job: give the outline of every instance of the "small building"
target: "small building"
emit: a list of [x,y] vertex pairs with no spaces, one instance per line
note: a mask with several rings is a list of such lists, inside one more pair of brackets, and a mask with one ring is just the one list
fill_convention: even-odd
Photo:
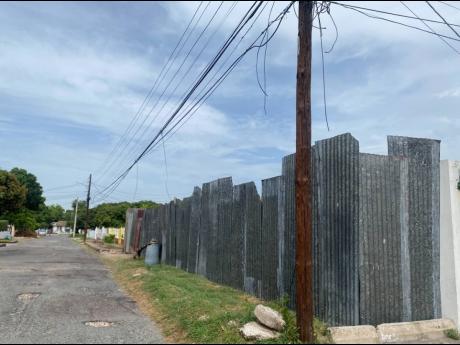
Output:
[[55,222],[51,223],[52,229],[52,233],[55,234],[63,234],[69,232],[67,226],[67,222],[65,221],[57,221],[59,222]]

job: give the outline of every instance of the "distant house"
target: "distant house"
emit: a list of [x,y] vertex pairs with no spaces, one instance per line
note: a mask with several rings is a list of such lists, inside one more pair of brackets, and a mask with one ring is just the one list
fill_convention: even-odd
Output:
[[68,232],[67,223],[66,221],[57,221],[59,222],[55,222],[51,223],[52,229],[52,233],[57,234],[62,234]]

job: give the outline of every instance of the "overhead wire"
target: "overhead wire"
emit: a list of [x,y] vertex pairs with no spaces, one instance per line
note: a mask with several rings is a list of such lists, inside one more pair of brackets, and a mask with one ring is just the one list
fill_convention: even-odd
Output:
[[322,1],[320,5],[317,1],[315,4],[316,6],[316,10],[318,21],[319,28],[320,32],[320,45],[321,49],[322,71],[323,93],[324,110],[324,114],[326,123],[326,125],[329,132],[330,130],[327,111],[326,90],[325,66],[324,52],[323,43],[323,31],[321,21],[321,14],[325,12],[327,7],[324,6],[324,1],[323,3]]
[[[248,22],[257,12],[262,4],[260,2],[255,9],[250,14],[247,19],[240,21],[240,23],[224,44],[216,56],[202,73],[202,75],[196,84],[181,103],[174,113],[170,117],[168,120],[158,132],[146,148],[131,165],[127,170],[108,186],[104,189],[109,192],[112,187],[116,188],[120,181],[125,178],[134,165],[147,154],[154,144],[156,144],[159,136],[163,134],[165,130],[177,115],[187,101],[193,93],[203,81],[222,56],[229,46],[236,38],[238,34]],[[294,2],[291,2],[282,13],[283,15],[280,21],[281,13],[276,20],[272,21],[270,25],[279,20],[278,26],[270,37],[264,42],[258,45],[256,43],[269,27],[267,27],[261,34],[256,41],[239,56],[227,70],[205,94],[204,97],[209,96],[210,92],[215,90],[215,87],[219,85],[235,67],[242,58],[251,50],[267,44],[273,37],[273,36],[277,31],[281,22],[288,10]],[[201,98],[194,106],[198,105],[202,100]]]
[[[182,77],[177,83],[173,90],[170,93],[167,99],[163,103],[163,104],[156,114],[147,125],[144,129],[137,141],[140,143],[142,143],[144,139],[151,129],[156,120],[159,118],[162,112],[166,106],[170,101],[175,94],[178,88],[183,85],[185,79],[196,64],[198,60],[209,45],[212,39],[218,31],[223,23],[228,17],[235,7],[237,2],[236,0],[223,17],[220,23],[216,27],[213,33],[209,37],[199,52]],[[212,16],[205,27],[202,31],[199,38],[203,35],[213,21],[221,7],[223,2],[221,3]],[[123,160],[127,160],[132,152],[128,152],[123,158]],[[173,78],[174,80],[180,70],[178,70]],[[154,108],[152,108],[149,115],[153,112]],[[168,86],[172,83],[172,79]],[[186,96],[184,94],[182,97]],[[191,50],[188,52],[191,53]]]
[[446,21],[446,20],[436,9],[429,1],[425,1],[430,7],[442,20],[455,34],[456,36],[460,38],[460,34],[455,30],[451,24]]
[[[352,5],[342,2],[333,1],[329,1],[329,3],[337,5],[344,7],[351,8],[358,10],[362,10],[370,12],[378,13],[383,14],[399,17],[409,19],[415,20],[419,21],[417,17],[386,11],[370,8],[360,6]],[[439,24],[447,24],[443,22],[438,20],[437,20],[426,18],[420,18],[427,22],[429,22]],[[456,24],[450,23],[449,24],[456,27],[460,27],[460,24]]]
[[460,8],[453,5],[445,1],[436,1],[438,2],[452,8],[457,10],[460,11]]
[[201,73],[196,83],[181,102],[173,113],[147,146],[134,162],[128,167],[124,173],[123,173],[104,189],[104,192],[109,191],[112,187],[117,186],[126,176],[132,168],[146,153],[155,142],[165,129],[179,112],[195,91],[214,67],[231,44],[235,39],[238,34],[248,22],[259,10],[263,2],[261,1],[255,1],[245,14],[231,34],[224,43],[211,61]]
[[[198,13],[200,6],[197,9],[189,24],[181,37],[172,54],[171,53],[172,58],[168,59],[167,67],[162,75],[159,75],[158,81],[150,94],[148,102],[144,106],[141,113],[143,113],[152,98],[154,93],[161,84],[170,71],[173,64],[186,45],[201,19],[206,11],[209,7],[211,2],[208,2],[204,8],[195,22],[195,18]],[[129,138],[128,136],[127,142],[111,163],[106,166],[102,174],[96,179],[101,182],[102,180],[115,164],[119,162],[121,157],[128,147],[129,147],[139,131],[143,126],[147,120],[150,113],[148,115],[144,115],[141,123],[137,127],[136,125],[137,130]],[[165,92],[165,89],[162,94],[158,97],[155,106],[159,101],[159,100]],[[189,31],[190,25],[194,24]],[[183,39],[185,32],[186,35],[185,39]],[[179,46],[179,49],[176,47]]]
[[[449,47],[455,52],[458,54],[460,54],[460,52],[452,45],[445,39],[442,37],[437,37],[441,40]],[[403,2],[405,1],[400,1],[402,5],[408,9],[414,16],[418,17],[418,16],[408,5]],[[419,20],[427,27],[427,28],[433,32],[435,32],[435,30],[422,19]]]
[[[396,21],[383,17],[372,15],[356,8],[354,7],[333,1],[330,3],[340,6],[354,11],[373,19],[376,19],[388,22],[409,28],[413,29],[433,35],[460,42],[460,39],[458,38],[453,37],[437,33],[434,33],[430,31],[423,29],[419,27],[400,22]],[[418,18],[414,17],[412,18],[416,19]]]
[[131,120],[128,126],[123,134],[119,139],[106,158],[101,165],[101,166],[105,167],[110,160],[109,159],[118,149],[123,141],[124,137],[126,137],[130,132],[138,118],[145,108],[146,104],[149,102],[159,83],[162,77],[164,72],[168,67],[173,60],[175,54],[184,37],[188,31],[196,16],[199,10],[203,4],[202,0],[197,7],[191,19],[188,23],[186,27],[172,51],[167,59],[160,72],[157,76],[153,85],[145,97],[141,105],[137,111],[135,115]]

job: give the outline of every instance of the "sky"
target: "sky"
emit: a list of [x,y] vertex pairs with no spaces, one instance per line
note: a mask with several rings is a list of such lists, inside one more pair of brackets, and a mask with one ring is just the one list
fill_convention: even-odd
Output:
[[[163,202],[191,195],[194,187],[221,177],[232,176],[234,184],[255,181],[260,188],[260,180],[281,174],[281,158],[295,151],[295,97],[297,46],[297,17],[294,11],[289,11],[265,50],[251,50],[225,80],[180,130],[142,159],[114,192],[105,198],[101,191],[119,176],[143,150],[182,99],[185,93],[216,54],[249,7],[250,2],[223,2],[66,2],[0,3],[0,169],[24,168],[37,176],[44,189],[48,204],[59,204],[69,209],[73,198],[84,198],[89,173],[93,174],[93,203],[144,200]],[[460,159],[458,134],[460,130],[460,55],[434,35],[365,16],[332,3],[329,12],[321,14],[328,121],[330,129],[326,126],[323,97],[323,80],[319,24],[316,19],[313,31],[312,93],[313,141],[349,132],[360,141],[360,152],[387,154],[386,135],[397,135],[441,139],[441,159]],[[239,34],[233,56],[232,45],[216,66],[233,61],[289,3],[269,1],[244,39]],[[399,2],[348,2],[343,3],[409,15],[413,15]],[[460,10],[438,2],[431,2],[448,22],[460,24]],[[406,2],[419,17],[440,20],[425,2]],[[450,36],[456,35],[445,25],[429,23],[437,32]],[[138,110],[157,79],[156,87],[147,106]],[[429,30],[420,20],[393,18]],[[179,41],[196,10],[195,16],[184,39]],[[168,60],[178,42],[185,42],[176,49],[175,59]],[[460,42],[450,41],[459,52]]]

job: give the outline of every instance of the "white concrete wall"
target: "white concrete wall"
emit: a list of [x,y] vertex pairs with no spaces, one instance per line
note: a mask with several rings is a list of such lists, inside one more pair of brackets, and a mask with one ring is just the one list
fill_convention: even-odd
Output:
[[460,329],[460,226],[460,192],[457,188],[460,174],[460,161],[441,161],[441,167],[440,171],[441,175],[440,193],[441,198],[440,203],[441,211],[440,215],[441,239],[441,269],[440,273],[441,281],[441,290],[442,310],[443,318],[452,319]]

